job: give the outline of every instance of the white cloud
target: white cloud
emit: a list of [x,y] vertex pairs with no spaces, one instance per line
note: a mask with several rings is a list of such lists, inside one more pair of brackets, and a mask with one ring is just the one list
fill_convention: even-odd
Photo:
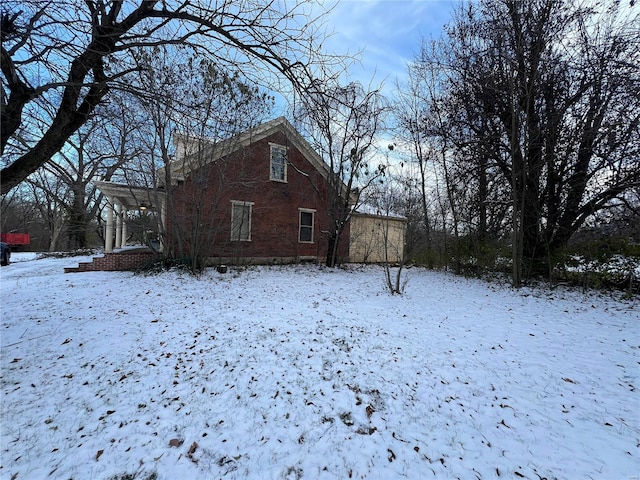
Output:
[[335,34],[325,45],[334,52],[350,51],[351,55],[361,51],[360,65],[356,65],[350,70],[349,80],[358,80],[367,85],[373,78],[375,83],[385,80],[391,84],[396,77],[405,74],[407,64],[418,49],[421,37],[438,37],[444,25],[449,21],[453,8],[461,2],[457,0],[341,0],[332,11],[327,19],[329,29],[333,29]]

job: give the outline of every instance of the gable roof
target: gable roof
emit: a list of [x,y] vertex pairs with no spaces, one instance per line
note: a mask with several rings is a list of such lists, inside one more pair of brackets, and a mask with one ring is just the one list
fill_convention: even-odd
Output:
[[[285,117],[282,116],[259,125],[228,139],[216,142],[205,138],[189,136],[181,133],[174,133],[173,141],[178,150],[177,159],[169,163],[172,181],[184,180],[189,173],[230,154],[234,153],[279,131],[285,133],[289,142],[294,145],[321,175],[328,181],[333,174],[329,167],[319,155]],[[199,153],[188,152],[189,142],[204,142]],[[160,179],[164,179],[164,175],[159,175]],[[184,149],[183,153],[179,152],[180,148]]]

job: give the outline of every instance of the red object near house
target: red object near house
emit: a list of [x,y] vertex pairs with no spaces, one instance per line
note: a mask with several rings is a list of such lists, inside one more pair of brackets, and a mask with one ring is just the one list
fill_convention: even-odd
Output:
[[27,233],[8,233],[4,234],[0,234],[0,241],[6,243],[10,246],[15,248],[16,247],[22,247],[26,246],[30,244],[30,235]]

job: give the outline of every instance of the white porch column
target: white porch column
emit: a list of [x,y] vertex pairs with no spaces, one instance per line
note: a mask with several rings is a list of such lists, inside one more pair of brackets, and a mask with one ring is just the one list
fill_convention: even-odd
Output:
[[122,244],[122,207],[118,202],[115,206],[116,222],[115,247],[117,249],[121,248]]
[[128,238],[127,223],[127,215],[128,211],[126,207],[122,206],[122,210],[121,214],[122,218],[122,225],[121,238],[122,236],[121,247],[122,247],[126,246],[127,236]]
[[114,231],[113,218],[114,214],[113,210],[113,206],[110,202],[107,205],[107,214],[105,234],[105,253],[111,253],[113,250],[113,235]]

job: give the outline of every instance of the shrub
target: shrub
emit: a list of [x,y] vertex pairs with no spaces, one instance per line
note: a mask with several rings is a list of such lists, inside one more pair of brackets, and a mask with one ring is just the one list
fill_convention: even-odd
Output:
[[626,239],[613,237],[590,242],[584,242],[558,251],[553,259],[554,268],[553,277],[556,282],[563,282],[588,288],[602,289],[609,290],[613,289],[626,291],[630,294],[640,294],[640,245],[630,243]]
[[198,261],[194,262],[192,258],[185,257],[181,258],[172,258],[166,257],[164,258],[155,258],[143,263],[136,271],[135,274],[150,275],[155,275],[173,269],[187,271],[194,274],[199,274],[202,270],[202,264]]

